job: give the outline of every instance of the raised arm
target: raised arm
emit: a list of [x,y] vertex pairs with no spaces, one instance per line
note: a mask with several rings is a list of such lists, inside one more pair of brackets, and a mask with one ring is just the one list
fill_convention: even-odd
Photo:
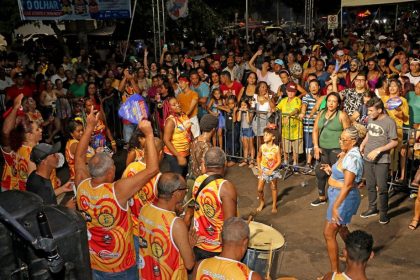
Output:
[[257,71],[257,69],[254,64],[255,59],[259,56],[262,55],[262,51],[260,48],[253,56],[250,60],[249,63],[250,70],[256,73]]
[[2,143],[4,147],[10,146],[9,145],[9,136],[11,131],[15,126],[16,125],[17,113],[20,107],[21,107],[21,103],[24,96],[25,95],[21,94],[14,99],[13,106],[10,110],[10,111],[9,115],[5,118],[3,125],[2,132],[3,136]]
[[75,154],[75,185],[78,186],[80,182],[90,177],[86,162],[86,151],[88,150],[88,146],[91,138],[91,136],[98,121],[99,113],[95,115],[93,105],[89,114],[86,119],[86,124],[87,122],[86,128],[77,146]]
[[144,133],[146,141],[145,148],[145,153],[147,154],[146,161],[146,168],[142,171],[131,177],[125,178],[118,180],[115,184],[115,194],[118,201],[120,205],[126,205],[128,200],[137,192],[159,172],[159,165],[158,154],[154,143],[154,139],[153,130],[150,122],[146,120],[142,120],[137,127]]

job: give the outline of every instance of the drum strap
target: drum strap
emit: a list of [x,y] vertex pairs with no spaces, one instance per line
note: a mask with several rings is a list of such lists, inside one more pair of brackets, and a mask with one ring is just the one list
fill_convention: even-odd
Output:
[[201,183],[199,188],[198,189],[196,194],[195,195],[194,200],[196,201],[200,193],[204,188],[205,187],[212,182],[218,179],[222,179],[223,177],[222,175],[218,174],[214,174],[210,175]]

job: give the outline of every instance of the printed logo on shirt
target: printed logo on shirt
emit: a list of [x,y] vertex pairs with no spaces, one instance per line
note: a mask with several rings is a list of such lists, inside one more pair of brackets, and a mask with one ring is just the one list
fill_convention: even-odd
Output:
[[114,218],[111,214],[107,213],[102,213],[98,216],[98,220],[99,224],[100,224],[105,227],[111,227],[114,223],[115,219]]
[[368,126],[369,135],[374,136],[372,137],[376,137],[383,136],[384,135],[384,131],[382,127],[376,124],[372,123],[371,122]]

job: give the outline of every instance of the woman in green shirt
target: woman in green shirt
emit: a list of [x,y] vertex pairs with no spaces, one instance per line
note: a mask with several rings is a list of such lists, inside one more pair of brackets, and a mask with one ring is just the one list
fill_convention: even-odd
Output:
[[320,112],[317,116],[315,120],[312,137],[313,137],[314,151],[314,158],[321,163],[316,166],[315,172],[317,179],[319,197],[310,204],[313,206],[318,206],[326,203],[327,199],[325,193],[325,187],[328,177],[328,175],[321,169],[322,165],[327,164],[331,166],[338,160],[338,156],[341,151],[339,141],[340,136],[344,129],[350,127],[351,122],[347,114],[339,109],[341,104],[341,99],[339,94],[335,92],[332,92],[327,95],[326,100],[327,102],[326,109]]

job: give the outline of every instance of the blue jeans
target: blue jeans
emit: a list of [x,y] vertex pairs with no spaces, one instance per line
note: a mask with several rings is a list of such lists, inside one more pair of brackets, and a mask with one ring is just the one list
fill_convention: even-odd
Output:
[[129,142],[134,131],[136,127],[136,125],[132,124],[123,124],[123,136],[125,143],[129,143]]
[[96,270],[92,270],[92,272],[93,280],[138,280],[139,278],[139,272],[137,268],[137,265],[135,265],[130,268],[126,270],[125,271],[112,273],[113,272],[104,272]]

